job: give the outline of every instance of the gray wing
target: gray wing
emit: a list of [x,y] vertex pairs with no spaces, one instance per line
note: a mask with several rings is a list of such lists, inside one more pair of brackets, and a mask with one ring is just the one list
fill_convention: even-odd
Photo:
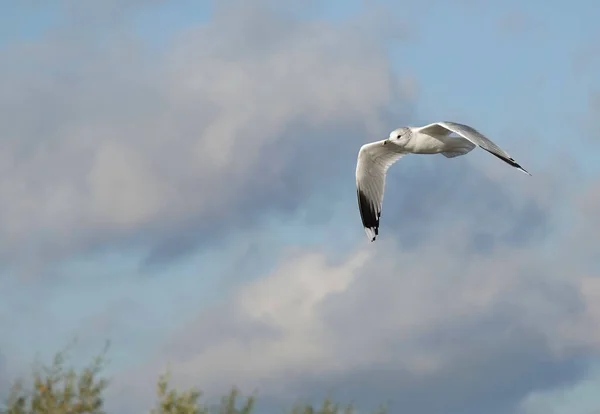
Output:
[[440,121],[420,128],[420,131],[428,130],[432,132],[439,132],[439,128],[443,128],[450,132],[453,132],[466,139],[512,166],[520,170],[529,175],[532,175],[518,164],[512,157],[493,142],[475,129],[467,125],[448,121]]
[[356,175],[356,180],[358,203],[360,214],[365,231],[371,242],[377,238],[384,192],[386,175],[388,168],[407,153],[394,152],[393,144],[383,145],[384,140],[363,145],[360,149],[357,160]]

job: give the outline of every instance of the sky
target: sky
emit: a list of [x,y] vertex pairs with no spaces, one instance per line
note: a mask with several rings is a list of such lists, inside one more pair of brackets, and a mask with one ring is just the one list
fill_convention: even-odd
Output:
[[[367,409],[386,401],[392,413],[597,414],[600,409],[600,198],[600,170],[597,161],[600,104],[598,4],[591,1],[381,0],[281,1],[59,0],[48,2],[0,0],[0,394],[13,378],[26,374],[35,358],[47,359],[74,340],[73,363],[84,364],[110,341],[106,407],[117,414],[147,409],[153,404],[156,377],[169,368],[176,386],[198,386],[212,400],[236,385],[245,393],[258,392],[263,412],[277,412],[299,399],[311,401],[329,394]],[[398,126],[425,124],[439,119],[467,123],[487,135],[533,174],[530,178],[479,149],[453,160],[438,156],[406,156],[389,170],[378,241],[370,244],[359,221],[354,174],[359,146],[385,137]]]

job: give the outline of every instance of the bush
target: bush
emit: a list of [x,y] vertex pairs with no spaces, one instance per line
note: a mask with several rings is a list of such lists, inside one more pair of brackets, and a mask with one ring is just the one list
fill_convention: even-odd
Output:
[[[71,367],[65,368],[65,351],[56,354],[51,365],[37,364],[34,368],[32,386],[28,389],[22,380],[15,381],[2,409],[0,409],[0,414],[107,414],[103,409],[103,394],[108,384],[108,380],[100,376],[100,372],[104,366],[107,348],[88,365],[80,370]],[[200,402],[201,392],[195,388],[179,391],[169,386],[169,373],[160,376],[157,383],[157,402],[149,414],[258,414],[255,410],[255,397],[251,396],[239,401],[240,392],[234,387],[229,394],[221,399],[220,405],[215,408]],[[317,408],[309,404],[302,405],[297,404],[288,411],[289,414],[350,414],[355,412],[352,406],[340,406],[328,398]],[[386,409],[382,408],[375,413],[384,414]]]

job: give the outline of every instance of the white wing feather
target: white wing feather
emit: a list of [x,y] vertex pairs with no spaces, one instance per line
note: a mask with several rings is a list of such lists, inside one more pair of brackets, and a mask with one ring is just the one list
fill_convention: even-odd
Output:
[[417,129],[420,132],[425,132],[427,131],[439,134],[443,133],[442,128],[448,131],[447,134],[454,132],[464,138],[514,167],[529,175],[532,175],[518,164],[512,157],[493,142],[475,129],[467,125],[448,121],[442,121],[426,125]]
[[378,234],[379,224],[384,194],[386,174],[389,167],[407,153],[396,152],[393,144],[383,145],[383,140],[363,145],[359,151],[356,170],[356,182],[358,203],[362,221],[365,231],[370,240],[374,241]]

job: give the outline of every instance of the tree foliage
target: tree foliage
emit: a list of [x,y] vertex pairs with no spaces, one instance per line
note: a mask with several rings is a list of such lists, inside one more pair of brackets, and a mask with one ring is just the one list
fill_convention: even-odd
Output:
[[[72,367],[65,367],[66,351],[58,352],[50,365],[37,364],[34,368],[30,386],[26,386],[23,380],[15,381],[4,404],[0,409],[0,414],[109,414],[104,411],[104,392],[109,384],[109,380],[100,375],[106,361],[105,357],[108,345],[101,354],[94,358],[90,364],[82,369],[76,369]],[[201,401],[202,393],[196,387],[181,391],[171,387],[169,383],[170,375],[168,372],[158,377],[156,402],[149,414],[260,414],[255,408],[256,396],[241,398],[238,388],[233,388],[228,395],[222,398],[219,405],[215,407]],[[342,406],[327,398],[323,403],[316,407],[310,404],[295,404],[286,414],[355,414],[352,405]],[[386,410],[382,407],[373,414],[384,414]]]

